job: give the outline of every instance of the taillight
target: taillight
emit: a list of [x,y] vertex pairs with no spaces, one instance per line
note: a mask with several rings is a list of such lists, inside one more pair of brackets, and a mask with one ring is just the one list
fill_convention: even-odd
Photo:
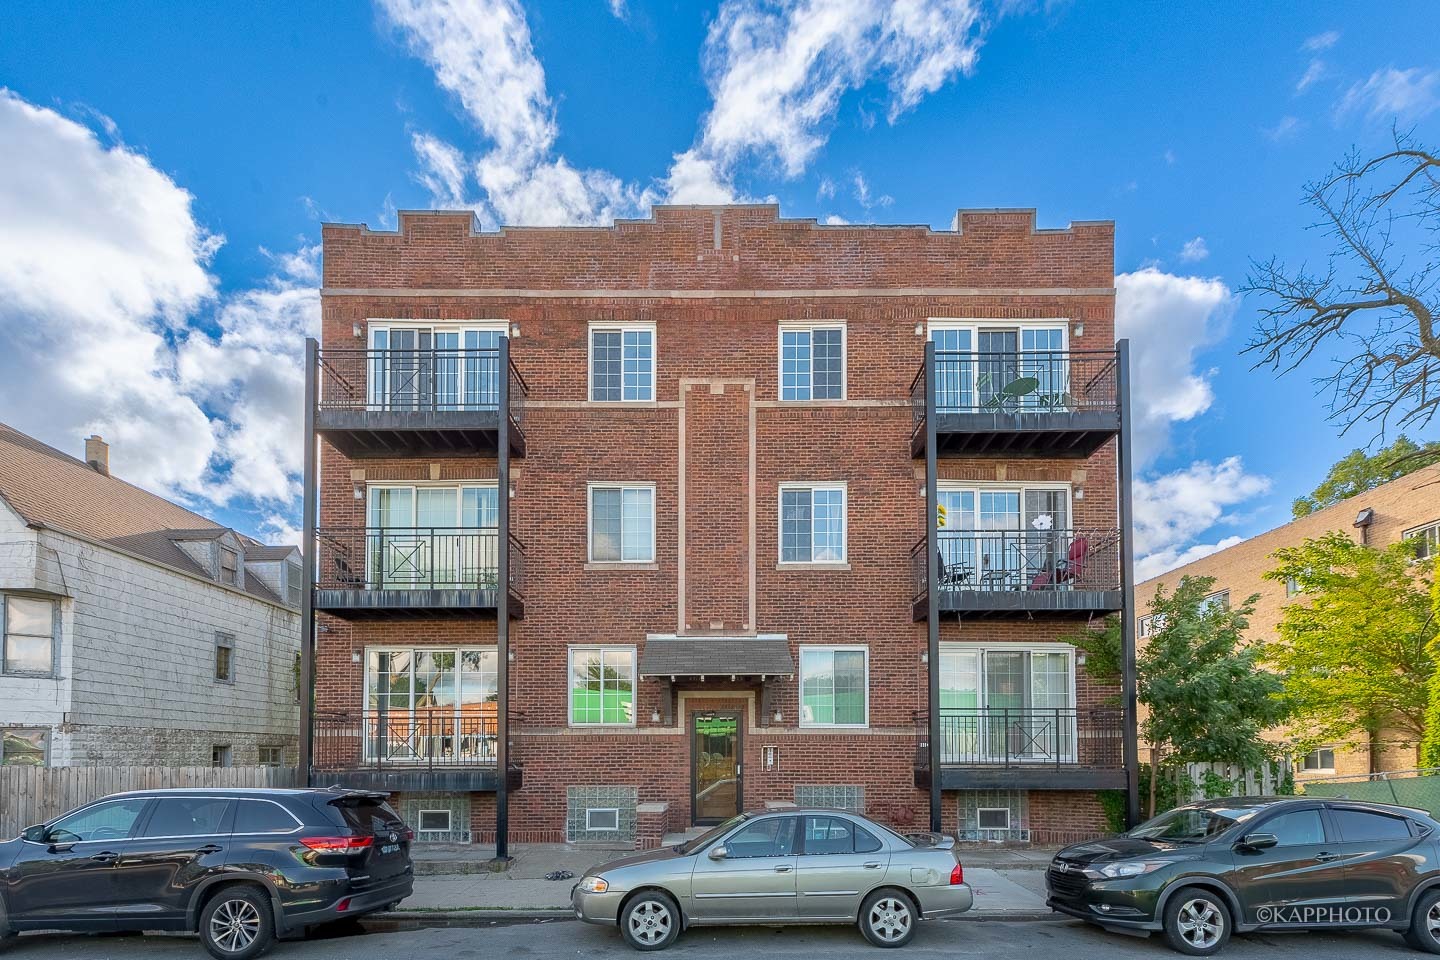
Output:
[[401,834],[401,838],[405,841],[409,842],[413,842],[415,838],[415,833],[413,829],[407,827]]
[[958,885],[964,883],[963,867],[958,861],[952,870],[949,881],[950,885]]
[[300,842],[309,849],[325,853],[347,853],[360,851],[370,847],[374,838],[370,836],[351,836],[349,837],[313,837],[301,838]]

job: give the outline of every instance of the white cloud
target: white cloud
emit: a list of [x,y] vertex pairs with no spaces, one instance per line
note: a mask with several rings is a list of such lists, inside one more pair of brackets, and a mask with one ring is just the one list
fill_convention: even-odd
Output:
[[1167,445],[1171,424],[1190,420],[1207,410],[1213,402],[1209,371],[1196,370],[1196,354],[1222,338],[1234,307],[1234,295],[1220,279],[1169,274],[1152,267],[1117,275],[1116,323],[1118,336],[1131,339],[1131,368],[1134,386],[1134,441],[1137,461],[1142,467],[1160,454]]
[[1389,67],[1374,72],[1366,80],[1357,82],[1348,89],[1336,108],[1336,119],[1362,112],[1370,120],[1398,119],[1404,123],[1419,120],[1440,107],[1440,70],[1425,70],[1421,68],[1399,69]]
[[826,217],[823,222],[827,225],[848,225],[849,221],[838,215],[831,214]]
[[1178,256],[1182,262],[1197,262],[1208,258],[1209,252],[1207,244],[1203,236],[1198,236],[1183,244]]
[[873,196],[869,183],[862,173],[857,171],[853,176],[854,196],[857,202],[867,211],[877,206],[882,207],[887,207],[893,204],[894,200],[890,195]]
[[828,177],[821,177],[817,190],[816,199],[832,199],[836,194],[836,185],[832,179]]
[[1298,118],[1294,116],[1288,115],[1281,118],[1274,127],[1262,128],[1262,131],[1267,138],[1277,143],[1290,138],[1297,132],[1301,124]]
[[[0,141],[7,145],[7,161],[0,178],[0,334],[8,348],[0,356],[0,419],[72,453],[86,433],[98,432],[111,442],[115,474],[161,494],[214,504],[237,498],[289,502],[296,488],[298,441],[300,335],[318,326],[317,266],[313,250],[272,256],[277,278],[260,289],[222,296],[208,267],[222,240],[195,222],[191,195],[122,142],[107,146],[81,124],[0,90]],[[199,324],[201,318],[213,322],[214,334]]]
[[1137,576],[1144,578],[1237,542],[1236,538],[1221,539],[1214,547],[1192,543],[1195,539],[1227,518],[1227,509],[1268,492],[1271,485],[1269,478],[1248,473],[1239,457],[1230,457],[1218,463],[1196,461],[1185,468],[1155,477],[1138,477],[1134,486],[1135,550],[1143,558],[1137,565]]
[[1303,92],[1324,76],[1327,71],[1327,66],[1321,58],[1314,58],[1309,63],[1306,70],[1297,82],[1295,89],[1297,93]]
[[613,16],[619,19],[624,20],[628,18],[628,7],[627,0],[609,0],[609,8]]
[[1174,547],[1154,552],[1136,560],[1136,582],[1144,581],[1216,553],[1242,542],[1244,538],[1237,536],[1230,536],[1213,543],[1204,543],[1194,544],[1184,548]]
[[1302,51],[1314,53],[1325,51],[1332,47],[1337,43],[1341,36],[1338,31],[1331,30],[1313,35],[1302,44]]
[[[554,151],[558,130],[543,68],[535,54],[528,24],[519,0],[377,0],[382,11],[403,34],[411,50],[432,68],[439,86],[457,98],[463,110],[489,143],[488,150],[469,160],[462,150],[427,133],[415,134],[413,145],[423,170],[417,176],[439,206],[474,206],[488,224],[597,224],[643,212],[654,200],[651,191],[624,183],[606,171],[577,169]],[[464,188],[472,175],[481,192],[480,200],[466,201]]]

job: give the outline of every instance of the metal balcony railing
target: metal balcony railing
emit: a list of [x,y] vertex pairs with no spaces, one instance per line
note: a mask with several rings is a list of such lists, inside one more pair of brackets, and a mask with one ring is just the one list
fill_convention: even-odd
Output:
[[1033,529],[1004,530],[940,530],[915,544],[910,552],[915,602],[927,595],[927,549],[935,549],[938,560],[937,589],[941,591],[1115,591],[1120,589],[1120,530],[1116,529]]
[[[481,348],[366,349],[328,348],[320,352],[320,410],[357,410],[381,412],[497,412],[501,401],[501,350],[497,347]],[[506,365],[509,391],[509,415],[517,427],[522,426],[528,386],[512,362]]]
[[1124,722],[1120,709],[1032,708],[987,707],[983,708],[940,708],[939,725],[941,765],[967,766],[1073,766],[1108,769],[1123,768]]
[[[494,527],[327,527],[316,530],[318,565],[316,587],[323,590],[496,590],[499,576],[498,529]],[[518,538],[510,536],[510,594],[523,598],[524,568],[524,546]]]
[[497,721],[494,702],[441,707],[368,710],[358,714],[317,714],[314,723],[314,768],[327,771],[396,769],[423,770],[496,765]]

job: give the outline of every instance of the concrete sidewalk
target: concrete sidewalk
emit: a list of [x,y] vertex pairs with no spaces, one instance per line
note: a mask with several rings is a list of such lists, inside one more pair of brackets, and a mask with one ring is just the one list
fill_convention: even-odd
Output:
[[[512,847],[512,860],[505,870],[495,870],[485,855],[494,851],[483,847],[423,848],[415,850],[417,873],[414,892],[391,917],[461,923],[498,918],[540,917],[557,919],[570,917],[570,892],[578,877],[594,865],[635,851],[540,844]],[[975,892],[975,906],[964,918],[999,920],[1042,919],[1059,918],[1045,906],[1043,868],[1053,854],[1053,850],[998,848],[962,848],[961,858],[966,880]],[[567,871],[574,876],[554,881],[543,878],[553,871]]]

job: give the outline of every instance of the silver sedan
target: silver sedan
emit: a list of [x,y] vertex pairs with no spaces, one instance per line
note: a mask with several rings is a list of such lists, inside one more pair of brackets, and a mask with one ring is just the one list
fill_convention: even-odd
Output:
[[737,816],[687,843],[616,859],[588,870],[571,893],[576,918],[592,923],[617,924],[628,943],[639,950],[665,949],[690,925],[715,924],[857,923],[864,936],[879,947],[899,947],[911,940],[919,920],[957,915],[971,908],[973,896],[963,874],[953,840],[934,834],[900,835],[859,815],[837,810],[786,810]]

